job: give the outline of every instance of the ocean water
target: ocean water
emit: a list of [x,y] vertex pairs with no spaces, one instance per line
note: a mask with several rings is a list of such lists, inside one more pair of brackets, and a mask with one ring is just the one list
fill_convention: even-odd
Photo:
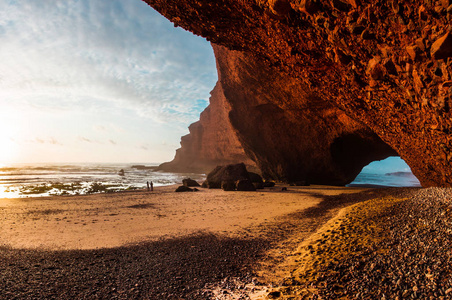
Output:
[[413,175],[411,171],[405,171],[382,173],[373,173],[364,171],[359,174],[352,183],[346,186],[357,187],[361,186],[378,187],[420,187],[420,184],[417,178]]
[[[204,174],[175,173],[156,171],[157,164],[141,164],[137,163],[131,164],[90,164],[19,164],[0,167],[0,198],[12,198],[57,195],[69,195],[102,192],[110,192],[134,189],[145,189],[147,181],[152,181],[155,187],[165,185],[180,184],[184,178],[189,177],[201,183],[205,178]],[[399,187],[411,187],[420,186],[419,182],[411,172],[401,172],[379,173],[364,169],[349,186]],[[119,175],[120,169],[124,170],[124,175]]]
[[[99,192],[111,192],[123,190],[138,189],[146,188],[146,181],[152,181],[155,187],[160,186],[181,183],[183,179],[189,177],[200,182],[206,177],[202,174],[173,173],[156,171],[157,164],[142,164],[138,163],[130,164],[101,164],[87,163],[85,164],[18,164],[0,167],[0,198],[11,198],[37,196],[62,195],[85,194]],[[120,175],[120,170],[124,170],[124,175]]]

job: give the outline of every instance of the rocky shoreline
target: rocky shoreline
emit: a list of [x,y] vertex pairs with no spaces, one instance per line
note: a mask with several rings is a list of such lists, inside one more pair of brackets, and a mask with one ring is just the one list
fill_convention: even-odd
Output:
[[[452,269],[450,265],[452,258],[450,242],[452,235],[451,225],[452,209],[452,190],[441,188],[429,188],[427,189],[414,189],[398,198],[380,200],[378,207],[368,202],[359,203],[353,211],[336,221],[335,228],[323,234],[323,238],[305,246],[311,253],[309,260],[324,262],[292,273],[293,277],[287,279],[284,287],[278,289],[278,299],[449,299],[452,295]],[[326,249],[319,246],[324,243],[330,243]]]

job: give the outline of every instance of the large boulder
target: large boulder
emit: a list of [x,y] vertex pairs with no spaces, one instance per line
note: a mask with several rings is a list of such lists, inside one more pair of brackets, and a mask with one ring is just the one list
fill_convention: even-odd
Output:
[[222,181],[221,186],[221,188],[225,191],[235,191],[236,189],[236,183],[233,181]]
[[263,189],[264,187],[263,181],[262,177],[258,174],[253,172],[249,172],[250,179],[252,183],[256,190],[257,189]]
[[237,191],[255,191],[256,189],[251,180],[245,179],[247,180],[238,180],[236,183],[236,187]]
[[259,174],[252,172],[248,172],[250,179],[252,183],[263,183],[263,179],[262,178]]
[[200,186],[198,182],[190,178],[187,178],[182,180],[183,185],[189,187],[196,187]]
[[206,180],[202,185],[210,188],[221,188],[223,182],[231,181],[235,182],[239,180],[249,180],[249,176],[248,172],[244,163],[237,164],[232,164],[224,166],[218,166],[212,171],[208,174]]

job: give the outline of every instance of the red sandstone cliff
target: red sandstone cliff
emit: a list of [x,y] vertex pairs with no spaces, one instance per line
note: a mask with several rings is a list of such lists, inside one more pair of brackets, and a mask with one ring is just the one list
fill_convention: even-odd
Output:
[[311,93],[308,87],[299,83],[299,81],[266,65],[247,53],[229,50],[224,47],[213,45],[218,68],[219,80],[222,86],[226,100],[230,105],[229,119],[246,153],[253,157],[265,177],[291,182],[304,181],[319,184],[343,185],[352,181],[366,164],[378,160],[397,154],[366,126],[351,119],[342,111],[321,98]]
[[194,123],[189,126],[189,134],[181,138],[181,148],[177,150],[173,161],[160,165],[158,169],[175,172],[182,172],[205,173],[209,172],[218,165],[230,164],[243,162],[250,167],[255,167],[255,163],[246,155],[237,137],[228,120],[228,115],[230,108],[226,100],[220,83],[217,84],[211,93],[210,103],[208,107],[201,113],[199,121]]
[[452,186],[452,29],[450,23],[452,16],[451,0],[431,1],[341,0],[322,1],[316,0],[220,0],[216,1],[196,0],[167,1],[163,0],[145,0],[174,23],[227,48],[244,51],[267,66],[271,66],[297,80],[301,86],[307,86],[310,93],[342,109],[349,117],[366,125],[401,155],[424,186]]
[[312,94],[306,86],[300,85],[298,81],[271,68],[242,52],[229,50],[224,47],[213,45],[217,64],[219,80],[212,94],[209,107],[201,114],[200,121],[190,126],[190,134],[182,138],[181,146],[172,162],[162,165],[161,168],[174,171],[196,171],[208,169],[215,165],[244,161],[251,163],[244,153],[255,160],[264,177],[291,182],[302,181],[320,184],[331,184],[342,185],[351,182],[366,164],[372,161],[385,158],[396,153],[365,126],[349,118],[344,112]]

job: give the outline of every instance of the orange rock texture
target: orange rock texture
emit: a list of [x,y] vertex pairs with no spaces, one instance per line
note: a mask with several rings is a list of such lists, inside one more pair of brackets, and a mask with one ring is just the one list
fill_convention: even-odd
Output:
[[[366,126],[391,147],[407,162],[423,186],[452,186],[452,76],[452,8],[450,0],[433,1],[333,0],[326,1],[314,0],[184,0],[178,1],[144,0],[177,25],[205,37],[210,41],[232,50],[238,50],[284,77],[291,79],[290,84],[299,87],[313,99],[317,99],[341,110],[350,118]],[[305,99],[291,99],[293,106],[298,107]],[[241,143],[251,137],[239,130]]]
[[219,77],[219,82],[222,86],[225,97],[230,105],[229,120],[243,146],[246,153],[255,160],[264,177],[289,182],[300,182],[320,184],[344,185],[352,181],[361,171],[362,167],[375,160],[398,154],[364,125],[351,119],[341,110],[313,94],[297,80],[269,68],[245,52],[233,51],[221,46],[213,45]]

